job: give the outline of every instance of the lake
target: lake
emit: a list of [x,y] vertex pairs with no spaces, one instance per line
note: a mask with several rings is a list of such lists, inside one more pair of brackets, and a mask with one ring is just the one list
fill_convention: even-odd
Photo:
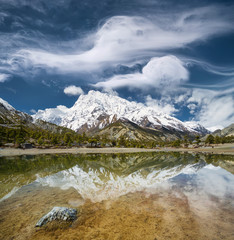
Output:
[[[104,154],[86,154],[74,155],[68,154],[9,157],[0,157],[0,239],[134,239],[154,240],[169,239],[234,239],[234,156],[226,155],[167,153],[158,152],[158,153]],[[50,224],[41,228],[35,228],[35,225],[40,218],[51,210],[55,206],[69,207],[78,209],[78,217],[71,226]]]

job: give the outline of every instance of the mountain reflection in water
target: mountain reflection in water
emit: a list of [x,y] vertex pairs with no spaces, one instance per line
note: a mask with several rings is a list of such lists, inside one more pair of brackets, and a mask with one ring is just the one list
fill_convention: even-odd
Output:
[[[0,192],[1,196],[0,207],[0,239],[150,239],[233,239],[234,203],[234,157],[226,155],[210,155],[196,154],[164,153],[108,154],[52,155],[24,156],[11,158],[0,158]],[[47,228],[37,231],[34,227],[36,222],[54,206],[76,207],[79,211],[78,218],[70,229],[57,228]]]
[[93,201],[99,201],[120,196],[130,192],[138,191],[155,188],[164,182],[176,184],[181,184],[181,178],[183,183],[195,189],[203,187],[208,192],[213,192],[216,194],[224,191],[231,192],[233,189],[233,179],[234,165],[233,156],[207,155],[171,153],[143,153],[141,154],[114,154],[64,155],[24,156],[12,158],[0,158],[0,186],[2,199],[5,199],[21,187],[35,181],[42,184],[43,186],[58,187],[65,190],[72,187],[78,191],[84,199],[89,199]]

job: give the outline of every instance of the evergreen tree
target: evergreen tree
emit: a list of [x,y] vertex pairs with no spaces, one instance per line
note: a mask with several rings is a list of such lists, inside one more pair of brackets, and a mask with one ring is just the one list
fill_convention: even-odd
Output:
[[43,145],[44,143],[44,138],[43,140],[42,136],[38,139],[37,143],[40,145]]
[[188,142],[189,144],[188,140],[188,136],[186,134],[184,137],[183,144],[184,142],[184,147],[188,147]]
[[172,147],[180,147],[181,144],[181,140],[179,139],[176,140],[172,142]]
[[27,132],[21,124],[16,135],[16,143],[20,144],[25,142],[27,134]]
[[118,141],[118,146],[122,147],[122,146],[126,147],[126,143],[125,139],[123,135],[121,135]]
[[197,145],[199,145],[200,141],[201,143],[200,136],[198,135],[196,135],[195,140]]
[[215,135],[214,142],[216,144],[222,143],[221,142],[221,138],[217,135],[216,137]]
[[210,136],[209,134],[205,141],[206,144],[213,144],[214,142],[214,136],[210,134]]
[[54,144],[58,144],[58,137],[55,135],[54,134],[51,138],[51,143]]
[[63,140],[65,144],[70,145],[72,141],[72,137],[71,133],[67,132],[66,132],[64,136]]

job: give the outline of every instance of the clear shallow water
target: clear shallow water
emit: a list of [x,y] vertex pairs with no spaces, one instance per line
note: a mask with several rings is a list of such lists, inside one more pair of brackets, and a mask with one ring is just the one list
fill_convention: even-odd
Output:
[[[234,235],[233,229],[234,225],[234,161],[233,156],[168,153],[144,153],[140,154],[115,154],[65,155],[26,156],[10,158],[0,158],[0,239],[120,239],[233,239]],[[70,228],[62,229],[55,227],[38,230],[34,228],[36,221],[54,206],[63,206],[74,207],[79,210],[79,217]]]

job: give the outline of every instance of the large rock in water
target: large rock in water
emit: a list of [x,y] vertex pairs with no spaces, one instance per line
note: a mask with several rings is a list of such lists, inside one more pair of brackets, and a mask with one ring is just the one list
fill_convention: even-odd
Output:
[[45,225],[49,222],[57,220],[64,221],[68,221],[66,222],[73,221],[77,218],[77,210],[72,208],[60,207],[54,207],[50,212],[45,215],[37,222],[36,227],[41,227]]

